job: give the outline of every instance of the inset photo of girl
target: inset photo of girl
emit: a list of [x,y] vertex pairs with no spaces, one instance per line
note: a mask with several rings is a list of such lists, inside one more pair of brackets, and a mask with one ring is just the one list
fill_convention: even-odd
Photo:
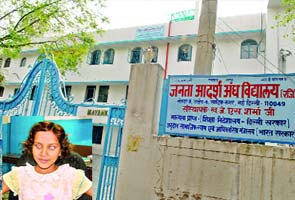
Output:
[[45,200],[52,200],[56,199],[69,200],[75,199],[84,200],[88,200],[92,199],[92,124],[92,120],[88,118],[70,117],[55,117],[35,116],[29,117],[13,116],[9,117],[4,116],[1,123],[2,139],[2,199],[17,199],[24,200],[28,199]]

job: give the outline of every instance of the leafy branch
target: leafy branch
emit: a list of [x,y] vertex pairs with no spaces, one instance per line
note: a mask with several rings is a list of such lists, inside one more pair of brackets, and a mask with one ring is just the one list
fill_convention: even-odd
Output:
[[0,3],[0,26],[1,30],[0,35],[0,57],[14,57],[20,55],[23,48],[37,48],[40,53],[47,52],[54,54],[55,60],[63,74],[67,71],[77,71],[78,64],[80,63],[88,52],[88,49],[94,45],[94,40],[93,35],[102,33],[103,31],[101,27],[103,23],[108,23],[108,19],[104,16],[99,11],[104,8],[104,0],[29,0],[2,0]]
[[283,6],[283,12],[282,12],[276,16],[275,15],[275,20],[278,22],[277,26],[288,28],[286,27],[290,27],[291,29],[289,33],[284,34],[284,37],[291,37],[294,42],[295,40],[295,0],[282,0],[281,5],[282,8]]

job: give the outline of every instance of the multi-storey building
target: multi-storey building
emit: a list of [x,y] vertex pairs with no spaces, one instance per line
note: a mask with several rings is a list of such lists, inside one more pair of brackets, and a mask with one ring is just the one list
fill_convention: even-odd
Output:
[[[131,64],[144,63],[143,53],[146,48],[152,47],[154,54],[153,63],[158,63],[164,68],[165,76],[177,74],[192,74],[194,70],[196,51],[198,20],[196,19],[176,20],[165,23],[145,26],[108,30],[102,35],[96,37],[97,44],[94,49],[89,50],[89,54],[79,66],[79,73],[67,72],[63,79],[65,83],[65,97],[75,103],[88,102],[99,104],[104,103],[121,104],[127,97],[130,68]],[[295,72],[295,57],[291,54],[295,53],[295,46],[291,38],[284,38],[285,34],[291,32],[291,27],[276,27],[275,16],[283,10],[280,6],[280,0],[269,0],[266,13],[230,17],[218,18],[216,25],[215,50],[213,58],[212,74],[242,74],[291,73]],[[0,67],[5,75],[6,80],[0,88],[0,100],[6,100],[12,98],[30,69],[39,55],[37,49],[23,50],[19,59],[6,58],[0,55]],[[100,144],[103,140],[104,124],[94,120],[94,143]],[[101,151],[101,144],[97,146]],[[106,117],[101,111],[100,115]]]
[[[63,78],[65,82],[66,97],[76,103],[87,102],[120,104],[127,96],[130,65],[143,62],[143,53],[146,48],[153,47],[154,57],[151,63],[159,63],[165,70],[165,77],[174,74],[192,74],[194,69],[196,49],[197,32],[198,22],[195,17],[194,19],[182,20],[174,20],[164,24],[159,24],[137,27],[108,30],[102,35],[96,37],[97,44],[94,49],[89,50],[89,54],[79,66],[79,73],[68,72]],[[289,73],[294,72],[295,57],[291,54],[295,51],[295,46],[290,38],[285,38],[284,34],[290,32],[291,28],[276,27],[277,23],[274,18],[282,10],[279,0],[270,0],[267,6],[267,12],[249,15],[218,18],[216,24],[215,50],[213,58],[212,74],[252,74],[275,73]],[[37,49],[23,50],[19,59],[6,58],[0,55],[0,65],[1,69],[5,75],[6,80],[3,86],[0,86],[0,100],[11,99],[38,56]]]

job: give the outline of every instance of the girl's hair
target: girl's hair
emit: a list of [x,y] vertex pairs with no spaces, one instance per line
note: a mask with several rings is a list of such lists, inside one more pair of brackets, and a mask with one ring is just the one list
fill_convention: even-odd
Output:
[[61,147],[61,155],[60,159],[62,159],[66,157],[70,154],[70,143],[64,129],[61,125],[53,123],[54,122],[44,121],[43,122],[39,122],[33,125],[29,133],[29,135],[27,139],[23,144],[23,150],[25,154],[32,155],[32,146],[33,146],[36,133],[40,131],[51,131],[54,133],[58,140]]

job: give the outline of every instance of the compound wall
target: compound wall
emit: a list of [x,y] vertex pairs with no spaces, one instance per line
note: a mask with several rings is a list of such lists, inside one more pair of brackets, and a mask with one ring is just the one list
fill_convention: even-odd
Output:
[[169,136],[159,137],[157,131],[161,95],[163,68],[159,65],[146,65],[133,65],[131,69],[131,76],[124,130],[116,194],[116,199],[121,200],[243,200],[294,200],[295,194],[295,148],[284,146],[270,146],[259,144],[252,144],[201,139],[171,137]]

